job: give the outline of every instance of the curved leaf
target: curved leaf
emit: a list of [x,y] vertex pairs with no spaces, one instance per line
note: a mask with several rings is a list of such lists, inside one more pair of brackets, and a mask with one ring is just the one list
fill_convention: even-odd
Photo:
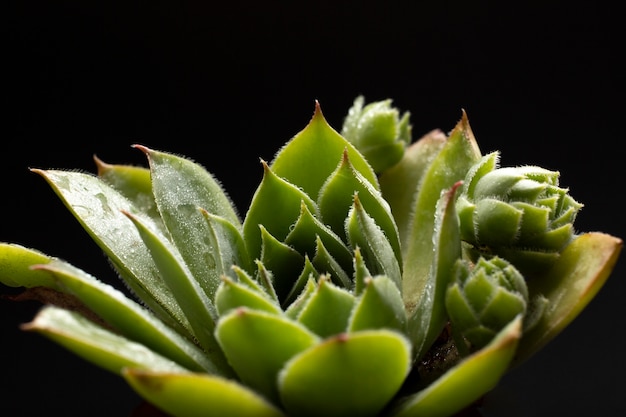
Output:
[[250,417],[287,417],[284,413],[253,391],[234,381],[203,374],[191,374],[160,372],[155,372],[128,368],[123,371],[124,378],[137,393],[162,410],[175,417],[222,417],[227,416]]
[[326,340],[294,357],[279,374],[279,389],[282,401],[290,415],[301,417],[316,416],[332,417],[357,416],[361,417],[376,416],[390,400],[400,387],[410,368],[410,344],[401,334],[388,330],[370,330],[340,335]]
[[407,313],[409,321],[408,326],[409,338],[414,346],[416,359],[420,359],[427,351],[442,331],[448,319],[445,307],[445,295],[449,284],[453,278],[453,272],[456,261],[461,258],[461,246],[459,234],[459,225],[454,204],[456,193],[462,182],[458,182],[447,191],[442,194],[436,205],[435,222],[432,240],[434,245],[429,273],[422,293],[416,306],[410,304],[416,298],[417,294],[405,298]]
[[250,255],[252,259],[260,258],[261,250],[261,233],[259,225],[261,225],[280,241],[284,240],[290,231],[290,226],[300,217],[301,204],[305,204],[312,213],[316,214],[318,210],[314,201],[304,192],[299,188],[278,176],[262,161],[264,172],[263,178],[253,197],[243,225],[243,235]]
[[381,191],[384,198],[390,205],[398,230],[401,246],[405,249],[409,244],[408,240],[410,236],[411,222],[414,215],[415,201],[422,180],[429,167],[446,142],[446,136],[441,130],[433,130],[409,146],[400,162],[381,173],[379,179]]
[[406,334],[406,315],[400,291],[396,284],[385,275],[380,275],[372,278],[366,278],[364,282],[364,289],[351,315],[348,331],[353,332],[361,330],[382,328],[393,329]]
[[422,391],[400,400],[400,404],[395,406],[393,411],[389,413],[389,417],[449,417],[462,410],[493,389],[508,369],[518,344],[522,330],[522,316],[518,317],[510,323],[484,348],[467,357],[448,371]]
[[444,146],[432,162],[420,183],[420,188],[415,200],[408,239],[408,245],[403,248],[404,267],[403,272],[403,286],[402,291],[409,313],[413,312],[423,294],[428,281],[429,273],[435,253],[434,249],[433,234],[435,228],[437,203],[443,191],[449,189],[456,183],[463,180],[468,171],[480,158],[480,153],[464,111],[462,118],[451,133]]
[[355,248],[359,248],[364,256],[365,262],[370,272],[376,275],[386,275],[395,282],[399,289],[401,286],[401,267],[395,255],[393,247],[383,231],[372,217],[366,211],[361,203],[360,195],[355,195],[352,208],[346,220],[346,228],[351,246]]
[[217,268],[218,248],[206,240],[210,233],[209,226],[199,209],[203,209],[212,214],[222,217],[235,226],[241,224],[234,205],[214,177],[200,165],[188,159],[171,154],[150,149],[144,146],[133,145],[147,155],[150,166],[153,193],[159,211],[173,241],[191,273],[208,294],[211,299],[220,283],[221,271]]
[[372,168],[358,150],[329,125],[323,116],[319,102],[316,101],[314,114],[308,125],[303,130],[297,134],[279,151],[271,164],[272,170],[279,176],[303,189],[313,200],[317,200],[319,191],[326,180],[336,168],[342,158],[342,153],[346,150],[353,165],[375,188],[379,190],[378,179]]
[[23,287],[30,288],[42,286],[56,290],[61,291],[57,281],[48,273],[44,271],[31,269],[32,265],[46,264],[53,261],[55,258],[48,256],[37,250],[32,249],[16,244],[0,243],[0,282],[11,287]]
[[32,321],[21,326],[23,330],[37,332],[50,339],[88,361],[102,368],[119,375],[124,367],[131,367],[163,371],[174,371],[183,373],[188,371],[174,362],[158,354],[141,344],[131,341],[108,330],[87,319],[78,313],[52,306],[44,306]]
[[212,254],[214,257],[216,265],[216,270],[221,274],[233,275],[232,266],[236,265],[247,271],[252,271],[252,263],[249,257],[242,234],[240,229],[223,217],[212,214],[202,208],[201,212],[208,224],[210,233],[205,237],[210,239],[210,245],[213,249]]
[[243,382],[272,400],[278,400],[278,394],[276,380],[279,371],[291,357],[317,343],[319,339],[316,335],[298,323],[273,313],[249,309],[245,307],[233,310],[221,318],[216,329],[216,336],[230,363]]
[[56,280],[65,291],[75,296],[80,300],[93,312],[126,337],[147,347],[191,370],[218,373],[219,371],[196,345],[172,330],[155,317],[151,312],[125,296],[122,292],[71,265],[59,260],[54,260],[44,265],[35,265],[33,269],[46,272]]
[[150,216],[155,223],[161,224],[162,220],[157,208],[152,191],[152,184],[149,168],[129,165],[111,164],[105,162],[94,156],[94,160],[96,164],[98,178],[109,185],[130,200],[144,213]]
[[370,215],[384,232],[399,262],[401,262],[400,242],[398,236],[398,231],[389,206],[378,190],[361,175],[352,165],[346,150],[337,168],[328,178],[322,187],[317,200],[322,222],[330,226],[336,234],[345,239],[344,223],[353,203],[353,195],[358,194],[361,203]]
[[163,320],[183,332],[190,330],[189,324],[179,305],[175,302],[170,290],[163,282],[158,274],[155,262],[136,229],[121,211],[127,211],[143,218],[143,222],[151,224],[152,229],[159,230],[160,226],[124,196],[93,175],[72,171],[32,169],[45,179],[82,226],[109,258],[121,277],[133,292]]
[[230,369],[225,358],[215,339],[213,332],[215,326],[216,314],[213,304],[198,283],[191,275],[175,250],[168,242],[148,228],[140,219],[128,213],[125,213],[133,222],[150,251],[162,279],[170,289],[188,319],[194,335],[200,345],[218,368],[225,374],[230,374]]
[[333,284],[327,275],[321,275],[315,292],[310,295],[305,305],[300,312],[297,318],[299,322],[303,324],[309,329],[322,337],[327,337],[346,331],[351,312],[355,304],[355,298],[351,293]]
[[614,267],[623,246],[623,241],[619,238],[600,232],[589,232],[578,236],[566,247],[550,270],[545,272],[545,276],[536,276],[528,280],[528,285],[530,296],[541,295],[547,298],[548,302],[543,315],[540,319],[522,338],[515,361],[518,364],[528,358],[556,336],[575,319],[595,296],[606,281]]
[[271,313],[278,314],[282,313],[281,307],[277,304],[263,291],[256,290],[245,284],[233,281],[230,277],[224,276],[223,281],[216,293],[215,300],[215,305],[220,316],[224,316],[228,311],[241,307],[245,307],[256,310],[265,311]]

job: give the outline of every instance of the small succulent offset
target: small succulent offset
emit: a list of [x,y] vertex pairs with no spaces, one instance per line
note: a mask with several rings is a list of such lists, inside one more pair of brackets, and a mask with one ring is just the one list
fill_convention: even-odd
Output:
[[559,173],[533,166],[499,167],[499,152],[481,154],[465,113],[448,136],[436,129],[413,143],[408,111],[402,115],[386,100],[367,104],[358,96],[339,133],[327,123],[317,102],[310,122],[278,151],[271,163],[261,160],[262,178],[243,219],[213,174],[188,158],[138,145],[133,146],[146,155],[149,167],[109,164],[95,157],[97,175],[71,170],[32,170],[43,177],[104,253],[131,296],[56,257],[13,243],[0,243],[0,283],[19,288],[46,303],[34,319],[21,328],[40,333],[94,364],[120,375],[145,400],[172,416],[331,416],[446,417],[465,409],[493,389],[504,374],[533,355],[570,323],[598,292],[611,273],[622,247],[622,239],[600,232],[576,233],[573,223],[582,206],[558,183]]

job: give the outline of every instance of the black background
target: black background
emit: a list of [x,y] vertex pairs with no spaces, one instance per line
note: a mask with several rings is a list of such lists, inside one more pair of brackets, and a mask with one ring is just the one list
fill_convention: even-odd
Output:
[[[143,154],[130,146],[135,143],[192,157],[220,180],[243,213],[262,174],[259,158],[271,160],[278,147],[307,125],[317,99],[328,122],[338,130],[355,96],[363,94],[368,102],[392,97],[395,106],[411,112],[415,139],[433,128],[452,129],[465,109],[483,153],[500,149],[503,165],[534,164],[561,171],[561,182],[584,207],[577,220],[578,231],[602,231],[623,238],[626,234],[623,211],[623,71],[619,68],[624,52],[619,9],[604,2],[420,2],[265,1],[261,2],[9,0],[3,26],[3,135],[0,170],[2,185],[0,241],[17,242],[65,259],[108,282],[117,282],[101,253],[40,177],[28,171],[28,167],[94,170],[93,154],[108,162],[144,164]],[[555,340],[522,367],[510,372],[486,399],[485,416],[617,416],[625,413],[626,364],[624,263],[621,259],[604,287],[583,313]],[[19,331],[18,324],[29,321],[40,306],[36,303],[16,304],[0,299],[2,347],[0,405],[1,415],[127,416],[141,401],[119,377],[97,369],[40,336]]]

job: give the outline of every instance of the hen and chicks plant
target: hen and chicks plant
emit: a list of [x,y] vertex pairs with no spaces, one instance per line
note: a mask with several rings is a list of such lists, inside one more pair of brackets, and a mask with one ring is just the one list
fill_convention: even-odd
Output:
[[122,376],[141,397],[172,416],[333,416],[446,417],[463,410],[492,389],[506,372],[521,363],[550,341],[582,311],[608,278],[621,251],[622,239],[600,232],[577,233],[573,223],[582,206],[559,183],[559,173],[534,166],[500,167],[498,151],[482,155],[465,114],[448,135],[436,129],[414,142],[408,111],[402,114],[387,100],[368,103],[359,95],[350,109],[339,132],[329,126],[317,102],[310,122],[277,152],[271,163],[261,159],[262,179],[243,218],[215,177],[201,165],[186,157],[134,144],[147,157],[148,167],[110,164],[95,157],[96,174],[72,170],[34,169],[50,186],[108,258],[112,268],[132,296],[55,257],[14,243],[0,243],[0,283],[21,288],[46,304],[23,330],[38,332],[94,364]]

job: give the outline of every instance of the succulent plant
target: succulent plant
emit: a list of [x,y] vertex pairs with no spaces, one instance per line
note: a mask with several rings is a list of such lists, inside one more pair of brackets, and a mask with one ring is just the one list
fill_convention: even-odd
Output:
[[465,112],[448,136],[436,129],[413,143],[408,112],[401,117],[389,99],[364,105],[364,97],[357,97],[340,133],[328,124],[317,101],[311,121],[279,150],[271,162],[261,160],[262,178],[243,219],[216,178],[201,165],[185,157],[140,145],[133,145],[147,157],[148,167],[106,163],[95,156],[96,174],[67,170],[32,169],[43,177],[107,257],[131,296],[61,259],[12,243],[0,243],[0,283],[23,288],[45,304],[24,330],[38,332],[94,364],[119,375],[146,401],[173,416],[452,416],[488,393],[508,370],[521,363],[550,341],[582,311],[608,278],[621,251],[622,239],[600,232],[576,233],[572,224],[581,205],[558,185],[558,173],[534,167],[499,168],[496,153],[481,155]]

